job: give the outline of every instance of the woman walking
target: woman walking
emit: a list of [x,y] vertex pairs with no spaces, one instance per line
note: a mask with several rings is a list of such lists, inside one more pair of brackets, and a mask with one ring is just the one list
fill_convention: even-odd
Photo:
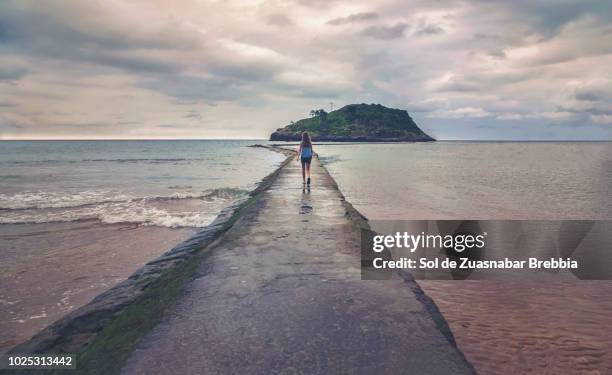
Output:
[[[302,134],[302,139],[298,151],[298,158],[301,160],[302,170],[303,183],[310,185],[311,182],[310,167],[313,154],[313,151],[311,138],[308,132],[304,131]],[[308,177],[306,178],[306,173]]]

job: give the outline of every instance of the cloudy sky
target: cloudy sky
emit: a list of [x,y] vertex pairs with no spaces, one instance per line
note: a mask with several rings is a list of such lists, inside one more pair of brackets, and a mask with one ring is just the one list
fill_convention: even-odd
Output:
[[273,130],[308,115],[309,109],[365,102],[407,109],[424,130],[440,139],[612,139],[612,3],[608,1],[527,0],[507,1],[387,1],[282,0],[214,1],[91,0],[55,1],[1,0],[0,5],[0,139],[31,138],[265,138]]

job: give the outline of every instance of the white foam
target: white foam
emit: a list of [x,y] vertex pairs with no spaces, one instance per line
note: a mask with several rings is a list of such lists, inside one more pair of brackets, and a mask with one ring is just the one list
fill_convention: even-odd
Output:
[[0,194],[0,209],[19,209],[42,208],[57,208],[76,207],[84,205],[112,201],[123,201],[135,198],[135,197],[125,194],[108,190],[89,190],[73,193],[46,192],[40,191],[27,191],[14,194]]
[[[12,195],[17,200],[11,201],[4,196],[1,201],[4,205],[5,210],[0,211],[0,224],[42,223],[79,221],[86,220],[98,220],[103,223],[131,223],[169,227],[202,227],[208,225],[216,216],[221,209],[231,203],[242,191],[235,189],[218,189],[202,193],[194,192],[176,192],[167,196],[155,196],[139,198],[134,198],[128,194],[119,194],[107,191],[87,192],[78,193],[73,196],[50,193],[23,193]],[[180,200],[201,199],[197,204],[182,205]],[[167,200],[178,200],[168,206]]]
[[141,196],[131,193],[120,192],[109,190],[89,190],[77,192],[70,192],[66,193],[37,191],[28,191],[11,194],[0,194],[0,209],[18,210],[29,209],[62,208],[71,208],[94,204],[133,201],[131,200],[153,200],[176,199],[205,198],[211,200],[220,199],[224,200],[229,199],[234,199],[247,191],[234,188],[219,188],[205,191],[181,191],[166,195],[145,196]]

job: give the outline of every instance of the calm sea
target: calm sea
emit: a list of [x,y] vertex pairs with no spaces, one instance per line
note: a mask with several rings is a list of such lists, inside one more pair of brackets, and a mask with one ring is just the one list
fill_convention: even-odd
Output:
[[246,147],[255,141],[0,141],[0,224],[64,222],[70,221],[95,220],[105,223],[135,223],[171,227],[199,227],[207,225],[222,208],[252,188],[262,178],[276,168],[283,159],[282,155],[267,150]]
[[[371,219],[612,219],[612,143],[504,143],[436,142],[408,144],[314,145],[317,151],[347,198],[358,210]],[[577,281],[550,283],[522,281],[436,281],[420,280],[419,284],[436,303],[449,325],[460,348],[479,373],[494,374],[542,373],[543,369],[549,369],[550,373],[609,373],[612,368],[612,340],[607,331],[600,328],[612,324],[612,305],[608,297],[612,292],[612,281]]]
[[435,142],[433,143],[387,144],[315,145],[317,152],[349,201],[369,219],[612,219],[612,142],[523,142]]

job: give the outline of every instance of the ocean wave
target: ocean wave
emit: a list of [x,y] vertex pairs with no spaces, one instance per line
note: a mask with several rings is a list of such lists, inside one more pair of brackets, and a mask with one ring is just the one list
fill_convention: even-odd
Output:
[[0,211],[40,209],[57,208],[78,208],[101,204],[130,202],[131,201],[160,201],[184,199],[201,199],[205,200],[226,199],[235,199],[248,192],[247,190],[236,188],[218,188],[199,192],[195,191],[191,191],[175,192],[169,195],[149,196],[139,196],[129,193],[125,193],[108,190],[91,190],[72,193],[47,192],[37,191],[29,191],[12,194],[0,194]]
[[10,195],[0,194],[0,224],[16,224],[66,222],[93,220],[108,224],[123,223],[130,223],[148,226],[181,227],[202,227],[208,225],[224,207],[245,194],[246,190],[235,188],[220,188],[196,192],[178,192],[165,196],[157,196],[135,197],[129,194],[105,190],[87,191],[72,194],[49,192],[26,192]]
[[49,192],[39,191],[28,191],[12,194],[0,194],[0,210],[15,210],[32,209],[55,208],[65,208],[85,206],[95,204],[126,201],[133,199],[132,196],[108,190],[89,190],[72,193]]
[[148,200],[136,200],[132,201],[103,203],[95,205],[67,208],[15,210],[0,212],[0,224],[48,223],[93,220],[108,224],[121,223],[129,223],[170,227],[202,227],[208,225],[220,210],[231,201],[206,201],[200,206],[180,206],[160,207]]
[[111,162],[122,163],[146,163],[150,164],[173,163],[189,163],[193,161],[205,161],[210,159],[202,158],[114,158],[100,158],[98,159],[69,159],[65,160],[59,159],[33,160],[24,160],[0,161],[0,164],[16,165],[47,164],[59,164],[66,163],[64,164],[81,163]]
[[160,226],[176,228],[177,227],[203,227],[209,224],[215,217],[217,213],[222,207],[218,206],[210,207],[204,207],[203,210],[178,212],[170,212],[166,210],[149,206],[124,207],[104,208],[98,211],[95,218],[105,224],[128,223],[141,224],[147,226]]
[[127,207],[119,208],[99,207],[94,210],[85,210],[85,209],[66,211],[58,213],[23,213],[4,215],[0,215],[0,224],[31,224],[88,221],[95,220],[107,224],[116,224],[120,223],[129,224],[135,224],[147,226],[161,226],[174,228],[183,227],[203,227],[209,224],[216,217],[217,212],[200,211],[196,212],[183,212],[175,213],[153,207]]

